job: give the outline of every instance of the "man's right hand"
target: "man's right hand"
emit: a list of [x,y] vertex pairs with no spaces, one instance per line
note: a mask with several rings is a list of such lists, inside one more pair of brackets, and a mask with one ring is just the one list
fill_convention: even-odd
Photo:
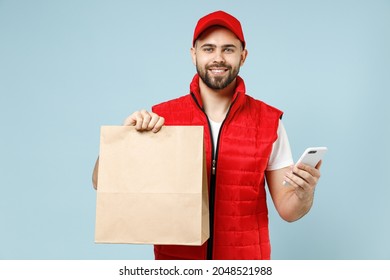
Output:
[[158,132],[164,124],[165,120],[164,118],[152,112],[149,112],[145,110],[140,110],[142,111],[137,111],[135,112],[125,119],[123,125],[128,126],[135,126],[136,130],[141,131],[149,131]]

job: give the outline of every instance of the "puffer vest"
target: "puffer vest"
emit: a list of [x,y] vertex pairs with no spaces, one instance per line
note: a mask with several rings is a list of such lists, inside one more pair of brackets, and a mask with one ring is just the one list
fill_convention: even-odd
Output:
[[281,111],[268,105],[245,94],[245,84],[241,78],[237,77],[235,93],[229,110],[220,130],[215,154],[214,152],[211,131],[208,118],[204,111],[199,89],[199,76],[195,75],[190,86],[190,94],[156,105],[151,109],[156,113],[165,118],[165,125],[200,125],[204,127],[204,136],[209,185],[210,225],[210,239],[201,246],[159,245],[154,245],[155,259],[230,259],[270,259],[270,244],[268,224],[268,211],[266,201],[265,180],[264,175],[272,149],[272,145],[277,138],[278,122],[282,115]]

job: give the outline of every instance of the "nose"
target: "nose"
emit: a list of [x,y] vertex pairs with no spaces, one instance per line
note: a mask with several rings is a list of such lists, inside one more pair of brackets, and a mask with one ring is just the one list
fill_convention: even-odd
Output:
[[224,54],[222,49],[217,49],[215,53],[214,62],[218,62],[219,63],[221,62],[225,62]]

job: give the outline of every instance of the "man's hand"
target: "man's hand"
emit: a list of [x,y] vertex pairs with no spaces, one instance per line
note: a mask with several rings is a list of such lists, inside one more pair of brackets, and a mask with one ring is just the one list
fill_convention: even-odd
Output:
[[294,187],[297,197],[303,201],[308,200],[312,200],[313,194],[316,186],[318,182],[321,175],[320,172],[320,168],[322,161],[320,161],[315,168],[301,163],[296,166],[292,166],[291,171],[286,173],[284,179],[290,186]]
[[[322,162],[320,161],[315,168],[309,166],[304,164],[298,164],[298,166],[292,166],[276,170],[266,171],[267,181],[271,196],[276,209],[281,217],[288,222],[292,222],[297,220],[304,216],[312,207],[314,196],[314,191],[320,177],[320,167]],[[289,184],[282,184],[283,180]]]
[[142,111],[137,111],[135,112],[125,119],[123,125],[128,126],[135,126],[136,130],[141,131],[152,131],[155,133],[159,131],[163,125],[165,121],[166,120],[162,117],[152,112],[148,112],[145,110],[140,110]]

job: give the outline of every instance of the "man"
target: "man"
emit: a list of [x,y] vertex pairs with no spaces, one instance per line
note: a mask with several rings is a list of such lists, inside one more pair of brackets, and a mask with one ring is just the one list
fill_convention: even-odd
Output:
[[[314,168],[302,164],[294,168],[287,136],[281,121],[282,112],[246,94],[244,80],[238,76],[240,67],[244,64],[248,53],[245,47],[245,41],[240,22],[232,16],[222,11],[218,11],[207,15],[199,20],[195,29],[191,51],[192,60],[197,70],[190,86],[190,94],[155,106],[151,113],[144,110],[135,112],[125,120],[124,125],[135,126],[137,130],[158,132],[163,125],[202,125],[205,129],[205,140],[209,185],[210,213],[210,238],[203,246],[155,245],[155,259],[270,259],[270,249],[265,184],[266,179],[272,199],[278,212],[283,219],[290,222],[297,220],[306,214],[312,206],[315,187],[320,177],[320,163]],[[98,164],[96,164],[93,179],[96,188]]]

